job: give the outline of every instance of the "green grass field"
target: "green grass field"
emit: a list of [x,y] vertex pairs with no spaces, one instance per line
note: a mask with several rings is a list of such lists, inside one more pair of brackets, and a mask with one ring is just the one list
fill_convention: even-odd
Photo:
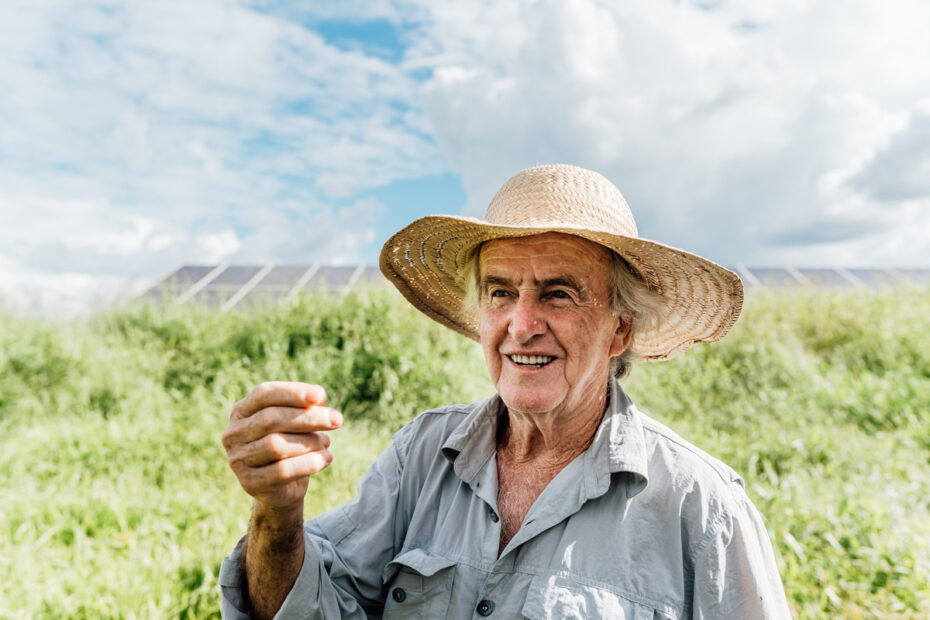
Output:
[[[357,298],[321,299],[249,313],[223,315],[196,308],[135,307],[80,322],[53,324],[3,317],[0,330],[0,618],[201,618],[218,616],[218,564],[245,530],[251,505],[227,468],[219,438],[233,403],[263,379],[301,380],[326,385],[332,403],[346,412],[347,424],[333,435],[334,465],[311,481],[307,515],[332,507],[351,497],[358,477],[396,429],[425,407],[474,400],[492,393],[478,347],[423,318],[393,294]],[[724,343],[696,348],[671,363],[637,365],[624,385],[639,406],[742,473],[773,538],[789,600],[797,618],[930,618],[930,329],[930,290],[827,294],[807,292],[750,296],[742,319]]]

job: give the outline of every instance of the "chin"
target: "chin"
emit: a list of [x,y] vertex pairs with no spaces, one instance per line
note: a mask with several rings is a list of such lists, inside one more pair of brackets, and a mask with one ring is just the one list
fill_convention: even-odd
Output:
[[499,392],[503,401],[509,410],[529,414],[545,414],[554,410],[560,403],[561,399],[550,397],[546,397],[539,394],[514,393],[504,390],[503,392]]

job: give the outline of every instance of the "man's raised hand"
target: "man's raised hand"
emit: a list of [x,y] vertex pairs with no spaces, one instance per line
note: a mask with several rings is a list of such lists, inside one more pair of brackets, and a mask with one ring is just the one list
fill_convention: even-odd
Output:
[[341,427],[343,420],[339,412],[325,406],[326,394],[322,386],[293,382],[267,382],[259,385],[248,395],[233,406],[228,426],[222,438],[230,466],[244,490],[268,510],[274,512],[301,509],[310,476],[327,467],[334,457],[329,449],[330,439],[325,432]]

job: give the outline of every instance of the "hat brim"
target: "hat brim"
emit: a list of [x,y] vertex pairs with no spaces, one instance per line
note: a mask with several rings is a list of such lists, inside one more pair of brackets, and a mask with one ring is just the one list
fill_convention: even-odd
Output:
[[517,226],[494,224],[468,216],[428,216],[416,220],[392,236],[383,247],[380,256],[380,269],[412,305],[434,320],[475,341],[479,340],[478,316],[464,304],[467,287],[463,269],[479,246],[489,240],[529,236],[549,232],[559,232],[578,236],[600,244],[616,252],[664,302],[664,310],[658,325],[640,330],[630,348],[633,359],[659,361],[672,358],[696,344],[714,342],[723,338],[739,316],[743,301],[743,284],[735,273],[697,255],[653,241],[579,227],[563,226]]

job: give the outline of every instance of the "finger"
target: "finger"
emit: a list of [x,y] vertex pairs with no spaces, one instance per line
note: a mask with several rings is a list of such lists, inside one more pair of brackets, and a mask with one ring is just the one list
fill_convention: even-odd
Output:
[[302,409],[290,407],[269,407],[249,417],[231,420],[222,437],[222,443],[231,459],[240,452],[241,447],[273,433],[305,433],[334,430],[342,425],[343,417],[338,411],[325,407],[316,406]]
[[245,468],[239,476],[240,482],[246,492],[255,497],[271,494],[287,484],[299,479],[316,474],[326,468],[333,461],[333,454],[327,450],[322,450],[303,454],[255,468]]
[[245,418],[265,408],[272,406],[285,406],[299,408],[304,408],[314,405],[324,405],[326,400],[325,390],[320,386],[297,382],[286,382],[277,381],[260,383],[246,397],[235,404],[232,411],[231,418]]
[[272,433],[244,446],[241,454],[237,455],[236,459],[251,467],[260,467],[276,461],[290,458],[314,451],[327,450],[331,444],[331,440],[328,435],[321,433],[292,434],[288,433]]
[[239,442],[246,443],[251,442],[273,433],[304,433],[333,430],[340,427],[344,421],[340,412],[330,408],[321,406],[313,406],[305,409],[299,409],[291,407],[268,407],[254,414],[245,421],[238,438]]

